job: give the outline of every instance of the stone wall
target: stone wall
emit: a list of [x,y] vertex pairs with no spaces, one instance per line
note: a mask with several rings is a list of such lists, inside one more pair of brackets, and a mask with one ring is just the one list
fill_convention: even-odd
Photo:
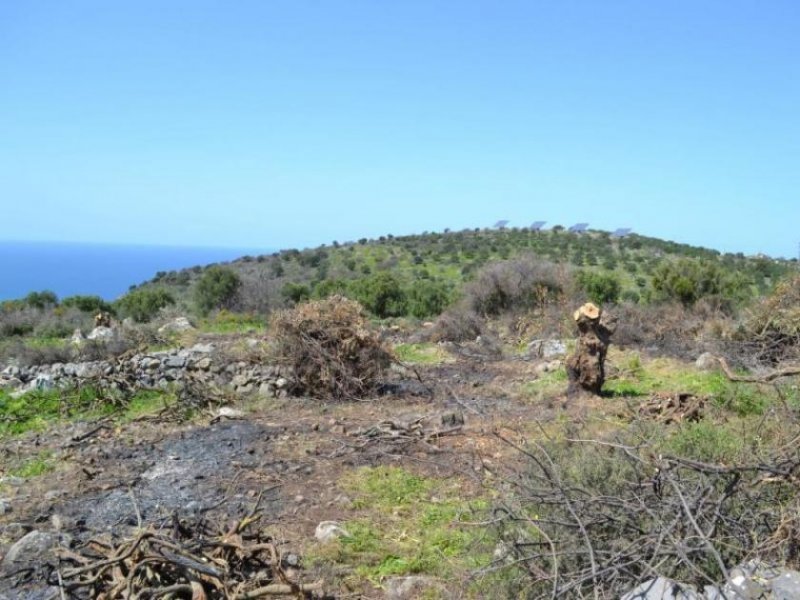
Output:
[[10,390],[16,396],[38,389],[70,388],[79,385],[96,385],[100,387],[116,389],[123,382],[129,386],[145,388],[164,387],[190,378],[195,381],[204,381],[220,386],[229,386],[239,393],[256,393],[272,397],[284,397],[289,384],[290,372],[287,368],[232,360],[216,352],[213,344],[198,344],[190,348],[144,353],[118,360],[64,363],[28,367],[8,366],[0,372],[0,389]]

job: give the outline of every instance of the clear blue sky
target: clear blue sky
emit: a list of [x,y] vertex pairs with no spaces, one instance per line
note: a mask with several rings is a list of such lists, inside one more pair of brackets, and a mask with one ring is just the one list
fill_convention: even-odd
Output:
[[800,4],[795,1],[466,1],[146,1],[10,1],[0,4],[0,239],[156,243],[250,247],[300,247],[373,236],[490,225],[503,217],[520,226],[539,219],[566,226],[582,220],[605,230],[627,225],[642,233],[731,251],[796,256],[800,232]]

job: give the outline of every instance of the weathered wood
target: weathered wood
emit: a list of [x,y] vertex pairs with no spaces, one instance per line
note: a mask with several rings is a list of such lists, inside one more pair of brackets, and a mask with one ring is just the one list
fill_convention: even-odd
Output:
[[569,384],[567,394],[572,395],[583,391],[600,396],[605,378],[604,364],[610,340],[616,327],[616,320],[604,315],[601,309],[592,303],[587,303],[580,307],[574,314],[574,319],[578,328],[579,337],[575,352],[567,358],[566,363]]

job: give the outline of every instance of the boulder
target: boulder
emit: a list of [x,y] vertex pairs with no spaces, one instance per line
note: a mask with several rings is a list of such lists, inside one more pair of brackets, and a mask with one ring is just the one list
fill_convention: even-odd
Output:
[[194,329],[194,327],[186,317],[177,317],[158,328],[158,334],[165,334],[178,333]]
[[787,600],[800,598],[800,573],[792,570],[786,570],[779,576],[771,581],[772,595],[775,600]]
[[61,535],[47,533],[36,530],[32,530],[11,546],[2,561],[2,566],[6,568],[14,566],[19,566],[40,561],[63,541]]
[[110,327],[101,325],[94,328],[86,337],[88,340],[107,341],[114,339],[116,336],[115,331]]

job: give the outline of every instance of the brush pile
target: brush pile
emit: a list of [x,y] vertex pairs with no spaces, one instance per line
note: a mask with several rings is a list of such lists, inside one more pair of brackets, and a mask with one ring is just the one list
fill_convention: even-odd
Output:
[[277,313],[272,319],[271,330],[277,360],[291,367],[293,371],[291,390],[294,394],[323,399],[341,400],[362,398],[374,392],[381,382],[381,377],[392,361],[392,355],[382,344],[376,332],[370,328],[360,304],[337,295],[323,300],[306,303],[295,308]]
[[299,559],[296,555],[281,556],[275,541],[263,530],[257,527],[260,518],[250,515],[222,529],[207,520],[192,523],[176,520],[167,526],[158,528],[152,526],[142,529],[132,538],[118,543],[94,538],[76,551],[60,549],[60,568],[52,576],[64,595],[75,598],[129,599],[188,598],[195,600],[250,600],[284,595],[305,598],[322,587],[321,582],[306,584],[299,583],[296,576]]

